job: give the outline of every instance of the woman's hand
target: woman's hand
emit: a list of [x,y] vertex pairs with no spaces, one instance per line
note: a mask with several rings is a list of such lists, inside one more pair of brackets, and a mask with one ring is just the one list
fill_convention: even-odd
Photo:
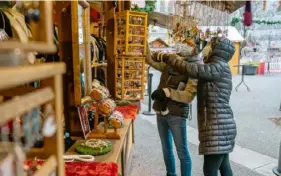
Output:
[[151,57],[154,62],[165,62],[166,58],[169,57],[169,54],[167,54],[163,52],[155,52],[151,54]]

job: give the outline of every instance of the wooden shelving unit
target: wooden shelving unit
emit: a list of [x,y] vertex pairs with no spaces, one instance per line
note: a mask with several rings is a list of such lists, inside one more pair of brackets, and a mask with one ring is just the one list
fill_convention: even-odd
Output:
[[145,76],[145,62],[146,52],[147,30],[147,13],[131,11],[127,10],[120,12],[116,13],[115,30],[116,47],[115,56],[115,95],[116,98],[124,100],[130,100],[134,101],[143,99]]
[[115,38],[116,36],[116,48],[117,46],[116,54],[129,55],[135,55],[142,56],[146,55],[146,51],[147,31],[147,13],[140,12],[136,12],[128,10],[116,13]]
[[[16,87],[36,80],[40,80],[43,86],[39,89],[28,92],[14,99],[5,101],[0,104],[0,111],[1,115],[0,122],[0,126],[1,126],[12,120],[37,107],[39,107],[47,103],[51,103],[54,108],[55,121],[57,128],[56,133],[52,137],[44,138],[44,147],[40,149],[31,149],[27,155],[28,156],[44,158],[45,162],[41,169],[36,172],[34,176],[48,175],[56,170],[56,175],[61,176],[65,175],[63,155],[64,150],[63,137],[63,130],[62,121],[63,115],[62,108],[63,104],[62,97],[62,76],[65,72],[66,69],[64,63],[57,63],[55,64],[38,64],[30,66],[22,66],[3,68],[0,69],[0,94],[8,89],[12,92],[17,90]],[[8,156],[0,160],[3,164],[7,158],[8,160]],[[15,96],[18,92],[14,92]],[[12,156],[15,153],[11,152]]]
[[115,66],[116,73],[115,77],[116,87],[116,92],[115,97],[124,100],[138,100],[143,99],[145,73],[144,75],[145,69],[145,59],[144,57],[120,55],[116,57]]

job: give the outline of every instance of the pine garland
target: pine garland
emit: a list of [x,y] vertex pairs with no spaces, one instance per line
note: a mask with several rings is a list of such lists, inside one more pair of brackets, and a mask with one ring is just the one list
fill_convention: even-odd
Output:
[[[281,24],[281,21],[273,21],[259,20],[253,20],[253,24],[254,23],[261,25],[261,24],[272,25]],[[243,20],[239,18],[235,17],[233,19],[232,17],[231,25],[234,26],[238,23],[241,22],[243,22]]]
[[143,8],[139,8],[137,4],[133,4],[132,10],[134,11],[141,12],[145,12],[149,13],[154,11],[156,7],[156,0],[146,0],[145,3],[145,7]]

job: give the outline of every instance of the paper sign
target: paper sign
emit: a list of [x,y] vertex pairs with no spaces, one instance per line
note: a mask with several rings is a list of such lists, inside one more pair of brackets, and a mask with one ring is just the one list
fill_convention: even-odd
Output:
[[84,136],[85,140],[86,139],[91,130],[90,129],[89,121],[88,116],[87,110],[86,107],[78,107],[78,112],[81,125]]

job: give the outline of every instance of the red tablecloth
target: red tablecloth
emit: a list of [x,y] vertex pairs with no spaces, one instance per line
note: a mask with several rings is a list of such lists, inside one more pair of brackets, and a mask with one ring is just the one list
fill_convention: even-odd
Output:
[[[124,115],[124,117],[128,119],[132,119],[135,120],[137,115],[138,109],[139,111],[139,106],[134,104],[131,104],[123,106],[118,106],[114,109],[120,112]],[[98,104],[96,103],[98,102],[93,102],[95,103],[92,103],[89,109],[93,110],[94,111],[95,111]]]
[[[92,162],[69,162],[65,163],[65,168],[66,176],[117,176],[118,174],[118,165],[115,163],[110,163]],[[34,161],[33,160],[29,160],[24,164],[27,166],[32,166],[32,165]],[[42,165],[43,163],[43,161],[36,161],[37,166],[38,165]]]
[[100,163],[94,162],[90,163],[80,162],[68,162],[70,163],[65,163],[66,176],[117,176],[118,172],[118,167],[116,163]]
[[139,106],[132,104],[124,106],[117,106],[115,110],[119,111],[123,114],[125,118],[130,119],[131,119],[135,120],[136,118],[139,107]]

